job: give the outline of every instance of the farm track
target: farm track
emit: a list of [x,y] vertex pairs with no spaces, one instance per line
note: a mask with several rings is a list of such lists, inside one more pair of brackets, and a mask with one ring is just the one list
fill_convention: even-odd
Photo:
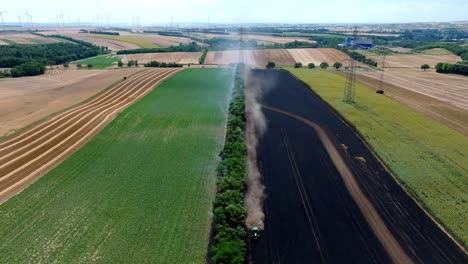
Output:
[[80,147],[116,116],[115,115],[148,93],[155,86],[179,70],[180,69],[158,69],[140,72],[89,102],[65,112],[15,137],[0,143],[0,202],[4,201],[22,189],[30,184],[71,154]]

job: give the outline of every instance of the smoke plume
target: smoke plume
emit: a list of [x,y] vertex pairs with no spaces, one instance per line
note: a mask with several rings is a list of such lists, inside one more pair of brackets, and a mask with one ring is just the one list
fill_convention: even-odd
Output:
[[260,97],[262,93],[259,85],[256,85],[256,80],[251,79],[248,73],[243,76],[247,76],[247,82],[245,92],[246,116],[247,121],[246,126],[246,140],[248,152],[247,163],[248,174],[247,179],[247,190],[244,203],[247,212],[246,221],[246,225],[249,229],[254,225],[264,228],[264,217],[263,206],[264,192],[265,188],[262,183],[262,177],[257,165],[257,155],[256,150],[258,142],[258,137],[262,136],[268,127],[260,106],[257,101]]

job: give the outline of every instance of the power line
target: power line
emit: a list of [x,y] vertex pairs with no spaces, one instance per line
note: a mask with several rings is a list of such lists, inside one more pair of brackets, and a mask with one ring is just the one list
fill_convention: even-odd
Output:
[[[351,103],[354,102],[355,94],[356,69],[356,63],[354,59],[350,57],[349,62],[347,75],[344,92],[343,101],[347,103]],[[357,34],[357,27],[355,27],[353,33],[353,39],[351,45],[351,49],[354,50],[356,46]]]

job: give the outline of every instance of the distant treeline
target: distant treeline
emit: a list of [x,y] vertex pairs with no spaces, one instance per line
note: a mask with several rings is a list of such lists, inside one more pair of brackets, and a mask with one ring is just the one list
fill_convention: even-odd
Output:
[[82,29],[80,29],[79,33],[85,33],[98,34],[105,35],[118,36],[121,34],[118,32],[102,31],[94,31]]
[[3,54],[0,58],[0,68],[12,68],[10,71],[12,77],[29,76],[43,74],[46,65],[52,65],[63,64],[72,61],[86,58],[96,56],[103,53],[101,47],[93,46],[76,45],[68,43],[52,43],[54,44],[40,45],[10,45],[0,46],[0,54]]
[[145,66],[143,67],[159,67],[163,68],[172,67],[183,67],[183,65],[182,64],[178,64],[174,62],[168,63],[164,62],[152,61],[143,65]]
[[170,36],[183,37],[183,33],[174,31],[158,31],[144,30],[143,33],[149,33],[161,35],[166,36]]
[[459,74],[463,75],[468,76],[468,65],[459,64],[455,64],[445,63],[439,62],[441,63],[436,64],[435,68],[437,73],[448,73]]
[[410,48],[417,52],[429,49],[436,48],[443,48],[448,50],[461,57],[463,61],[468,61],[468,46],[466,46],[464,42],[455,42],[451,43],[441,42],[421,42],[412,41],[408,42],[405,42],[399,43],[401,47]]
[[217,192],[216,199],[213,206],[214,217],[214,238],[215,242],[211,250],[213,263],[222,263],[241,264],[245,263],[246,242],[245,242],[247,234],[245,226],[245,219],[246,211],[244,207],[244,195],[246,176],[246,162],[247,148],[244,141],[245,115],[244,90],[243,70],[240,64],[236,71],[232,99],[230,104],[225,143],[223,150],[220,153],[221,160],[217,168],[218,179],[217,184]]
[[180,44],[177,46],[172,46],[164,48],[144,48],[140,49],[124,50],[117,51],[117,54],[129,54],[150,53],[154,53],[175,52],[200,52],[203,48],[196,43],[197,42],[193,42],[189,44]]
[[219,28],[215,29],[191,29],[188,31],[185,32],[188,33],[202,33],[215,34],[224,35],[228,35],[231,33],[229,32],[230,30],[232,33],[232,29],[228,30],[226,29]]
[[377,62],[369,58],[368,58],[364,55],[354,51],[351,51],[347,49],[343,49],[343,51],[349,55],[349,56],[355,60],[371,66],[377,67],[378,66]]
[[202,50],[202,54],[199,59],[199,64],[204,64],[208,50],[205,48],[203,49]]

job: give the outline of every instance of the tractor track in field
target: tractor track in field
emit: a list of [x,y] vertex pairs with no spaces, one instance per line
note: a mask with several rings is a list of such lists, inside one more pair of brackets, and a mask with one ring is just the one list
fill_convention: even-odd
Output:
[[[300,121],[314,129],[323,144],[331,159],[341,176],[346,187],[367,221],[367,222],[374,233],[382,244],[394,263],[410,263],[411,261],[384,223],[380,216],[367,198],[361,190],[354,176],[337,150],[325,131],[320,126],[315,123],[300,116],[275,108],[264,105],[262,107],[271,111],[277,112]],[[287,156],[293,157],[289,152]],[[327,262],[322,257],[323,263]],[[317,242],[318,248],[320,244]]]
[[60,114],[44,122],[17,136],[4,141],[0,143],[0,204],[29,185],[70,155],[85,143],[117,115],[121,111],[145,95],[161,82],[175,73],[180,69],[158,69],[143,71],[135,75],[113,88],[90,101]]
[[265,229],[260,239],[249,242],[248,259],[252,263],[466,263],[468,256],[465,249],[450,237],[403,188],[388,171],[357,134],[307,86],[286,71],[264,70],[251,70],[247,84],[249,88],[258,90],[261,96],[257,99],[268,127],[264,133],[258,137],[257,160],[265,188],[266,196],[264,201]]

